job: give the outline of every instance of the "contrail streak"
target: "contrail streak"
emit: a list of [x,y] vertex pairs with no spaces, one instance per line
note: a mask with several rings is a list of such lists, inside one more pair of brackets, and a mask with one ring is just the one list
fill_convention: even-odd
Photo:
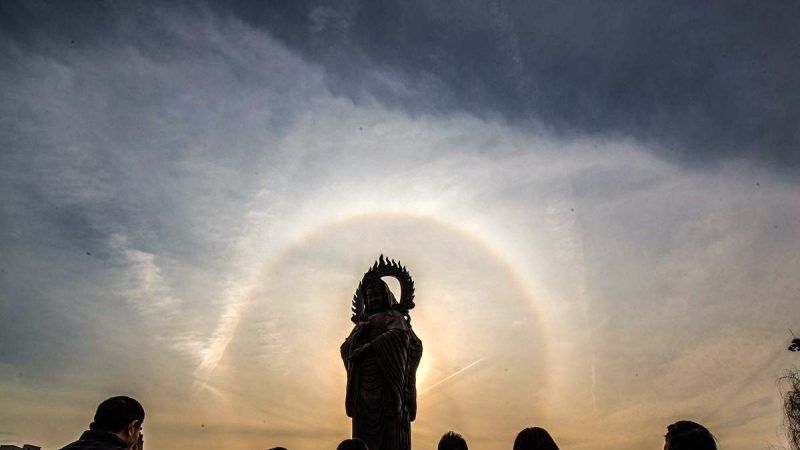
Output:
[[424,389],[418,393],[418,397],[456,376],[460,374],[482,361],[483,357],[479,359],[460,369],[454,373],[444,378],[432,385]]
[[207,382],[200,379],[195,378],[193,388],[194,393],[199,393],[199,391],[204,389],[214,395],[218,398],[224,400],[225,398],[224,394],[218,389],[214,387]]

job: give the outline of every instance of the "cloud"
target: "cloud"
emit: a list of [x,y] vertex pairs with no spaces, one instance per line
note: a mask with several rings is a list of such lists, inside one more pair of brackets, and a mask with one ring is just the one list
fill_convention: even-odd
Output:
[[[762,150],[714,150],[716,119],[738,125],[736,116],[699,120],[696,140],[712,142],[697,159],[718,164],[688,167],[665,160],[660,134],[681,128],[679,111],[697,106],[701,113],[726,92],[715,75],[705,84],[671,84],[680,72],[663,61],[688,59],[687,78],[698,75],[682,36],[670,47],[646,40],[644,27],[653,13],[647,8],[609,15],[599,6],[544,5],[534,16],[528,7],[468,5],[457,12],[424,5],[413,15],[400,6],[388,12],[355,3],[336,8],[297,4],[246,20],[220,6],[102,7],[85,16],[67,8],[1,4],[15,11],[0,38],[2,97],[0,104],[0,233],[0,277],[4,293],[0,313],[10,323],[0,330],[1,387],[16,394],[0,414],[40,412],[52,392],[62,392],[50,420],[71,409],[70,424],[47,431],[46,442],[55,446],[73,435],[65,429],[84,425],[74,401],[88,412],[96,395],[124,390],[143,397],[164,427],[150,435],[167,448],[201,422],[223,443],[231,432],[253,430],[251,446],[269,434],[304,443],[301,429],[324,422],[329,438],[349,428],[340,408],[344,375],[335,349],[349,329],[349,298],[360,274],[381,250],[404,261],[416,276],[419,301],[413,320],[425,343],[429,386],[487,354],[484,362],[431,391],[415,432],[421,446],[433,446],[442,428],[456,422],[477,430],[489,420],[475,415],[476,405],[503,404],[490,417],[506,431],[491,430],[496,449],[518,424],[549,421],[573,448],[656,446],[671,416],[691,410],[707,413],[725,437],[745,448],[774,429],[762,386],[785,361],[785,329],[797,297],[797,184],[751,162]],[[648,61],[665,72],[643,103],[604,100],[612,78]],[[720,20],[722,41],[741,17],[711,19],[715,6],[702,6],[693,13],[660,5],[672,26],[684,19],[690,37],[708,20]],[[625,118],[667,98],[664,85],[679,91],[660,125],[649,127]],[[596,14],[643,42],[648,57],[585,16]],[[573,18],[608,39],[595,49],[579,26],[572,42],[562,31]],[[598,63],[584,86],[578,58],[551,54],[566,47]],[[67,39],[82,27],[91,31],[98,16],[106,19],[97,31]],[[610,111],[609,118],[577,107],[582,102]],[[380,24],[388,30],[367,42],[366,35]],[[561,60],[564,80],[550,72]],[[518,31],[530,19],[529,41]],[[740,431],[731,415],[749,420]],[[24,417],[13,423],[32,434]],[[64,26],[45,30],[46,18]],[[774,161],[792,159],[775,149]]]
[[[333,93],[363,105],[378,104],[410,113],[444,115],[460,111],[486,118],[500,117],[523,129],[552,133],[555,137],[598,139],[634,138],[663,159],[692,166],[744,158],[793,177],[798,166],[797,109],[800,90],[794,81],[800,74],[800,64],[793,53],[800,36],[794,25],[800,13],[791,3],[679,5],[643,0],[624,8],[578,1],[529,4],[516,2],[426,3],[348,1],[333,6],[312,0],[286,4],[243,1],[166,7],[160,5],[87,7],[6,3],[5,35],[31,47],[44,36],[56,37],[73,49],[127,42],[144,54],[165,61],[193,48],[234,69],[238,81],[256,87],[265,74],[300,73],[286,64],[269,72],[255,70],[241,51],[219,45],[230,34],[206,35],[211,48],[191,47],[201,41],[194,27],[185,28],[186,21],[161,21],[172,12],[204,22],[215,16],[231,25],[233,16],[287,45],[303,59],[324,68],[324,84]],[[135,21],[167,25],[160,36],[143,34]],[[245,46],[254,44],[254,30],[239,29]],[[291,108],[275,108],[283,112],[270,118],[278,122],[291,116]],[[214,74],[214,63],[197,73]],[[57,29],[42,27],[48,21],[60,24]],[[88,28],[104,31],[90,35],[81,31]],[[272,59],[263,53],[255,58]],[[169,35],[169,45],[161,45]]]
[[375,101],[413,113],[445,113],[462,111],[486,117],[498,114],[524,128],[537,128],[539,123],[559,136],[596,138],[626,136],[645,142],[650,149],[663,158],[692,165],[741,158],[767,164],[780,171],[794,173],[799,163],[800,136],[797,131],[799,89],[794,81],[800,74],[800,66],[794,52],[800,36],[795,25],[800,11],[790,2],[763,4],[732,3],[695,5],[640,1],[622,8],[607,4],[587,2],[429,2],[344,2],[335,8],[313,1],[266,5],[241,0],[230,9],[244,20],[263,28],[327,69],[331,91],[363,104]]
[[180,300],[172,297],[164,285],[164,280],[159,267],[155,262],[155,255],[131,248],[127,238],[120,235],[112,235],[110,247],[119,252],[130,268],[128,272],[130,278],[124,282],[120,289],[134,304],[141,313],[150,316],[151,319],[158,315],[162,315],[167,312],[173,311],[180,306]]
[[[147,11],[150,22],[129,35],[131,22],[121,17],[106,41],[71,43],[72,27],[65,34],[41,32],[36,19],[48,14],[69,22],[74,11],[5,4],[19,12],[8,19],[33,20],[24,39],[1,36],[0,49],[9,63],[0,74],[4,88],[0,124],[3,146],[2,188],[3,286],[8,295],[2,303],[3,316],[17,323],[3,329],[2,360],[35,375],[46,371],[53,378],[66,378],[73,369],[82,378],[90,367],[107,364],[102,380],[108,380],[120,364],[137,363],[145,373],[164,345],[180,350],[177,359],[201,360],[217,320],[213,313],[225,299],[224,293],[262,265],[260,250],[269,243],[260,233],[255,243],[247,227],[263,230],[274,217],[271,207],[261,207],[245,221],[239,216],[254,204],[278,203],[282,180],[269,147],[291,119],[292,94],[302,101],[321,89],[313,71],[266,35],[238,23],[205,16],[207,35],[197,36],[173,12]],[[131,361],[104,363],[96,356],[109,354],[114,346],[140,349]],[[175,44],[165,49],[153,44],[162,32]],[[251,57],[264,62],[260,69],[237,70],[248,66]],[[261,93],[254,98],[248,79],[257,81]],[[63,371],[47,371],[46,366],[63,362]],[[277,82],[298,87],[290,93]],[[261,108],[262,103],[281,107]],[[225,63],[214,58],[224,54]],[[243,46],[229,44],[235,39]]]

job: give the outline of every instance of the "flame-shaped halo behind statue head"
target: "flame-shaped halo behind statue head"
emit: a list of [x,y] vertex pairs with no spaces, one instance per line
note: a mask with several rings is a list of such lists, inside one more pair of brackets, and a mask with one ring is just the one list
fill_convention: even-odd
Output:
[[402,313],[406,320],[411,321],[408,312],[416,306],[413,301],[414,297],[414,283],[408,271],[398,262],[385,258],[382,253],[379,258],[368,271],[364,274],[353,298],[352,305],[352,315],[351,320],[355,323],[366,320],[366,316],[365,299],[363,289],[367,282],[368,277],[376,276],[378,278],[389,276],[396,278],[399,282],[401,290],[401,295],[399,303],[394,303],[390,301],[392,308]]

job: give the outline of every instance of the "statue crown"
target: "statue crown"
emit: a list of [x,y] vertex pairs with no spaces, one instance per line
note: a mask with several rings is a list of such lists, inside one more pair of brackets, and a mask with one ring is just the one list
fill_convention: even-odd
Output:
[[[365,273],[354,295],[352,303],[352,315],[351,320],[355,323],[366,319],[365,297],[364,290],[366,286],[375,282],[375,280],[379,281],[385,285],[381,278],[385,276],[391,276],[395,278],[399,281],[401,289],[401,296],[399,302],[393,302],[390,295],[390,307],[402,313],[405,318],[409,320],[408,312],[416,306],[413,301],[414,297],[414,284],[412,279],[406,268],[400,262],[385,258],[382,253],[379,258]],[[391,292],[387,289],[387,294]]]

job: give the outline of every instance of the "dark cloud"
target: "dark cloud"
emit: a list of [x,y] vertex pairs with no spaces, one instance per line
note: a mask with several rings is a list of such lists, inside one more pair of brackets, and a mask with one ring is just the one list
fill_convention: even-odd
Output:
[[[645,142],[667,159],[695,165],[733,158],[748,158],[794,174],[800,166],[800,125],[797,120],[800,97],[800,5],[795,2],[661,2],[648,0],[620,3],[578,1],[494,2],[358,1],[330,3],[314,0],[210,3],[207,10],[222,17],[234,16],[270,33],[313,62],[325,67],[331,91],[359,102],[378,102],[413,113],[467,112],[483,117],[501,117],[521,127],[541,126],[562,137],[631,137]],[[168,59],[188,56],[167,29],[141,34],[143,28],[152,28],[164,6],[152,4],[125,5],[99,2],[41,3],[2,2],[0,12],[3,33],[42,53],[48,51],[37,38],[45,36],[69,46],[133,45],[145,54]],[[199,8],[192,4],[169,7],[189,20],[197,20]],[[264,79],[245,67],[232,67],[252,80]]]
[[238,2],[232,10],[243,19],[264,28],[328,69],[332,91],[359,101],[376,100],[414,112],[464,111],[484,116],[501,115],[522,127],[539,123],[558,134],[571,137],[628,136],[647,142],[668,159],[694,164],[744,156],[794,173],[800,162],[800,135],[797,117],[800,94],[800,5],[795,2],[670,2],[642,1],[618,3],[579,1],[431,2],[419,1],[392,2],[349,1],[332,6],[323,1]]

